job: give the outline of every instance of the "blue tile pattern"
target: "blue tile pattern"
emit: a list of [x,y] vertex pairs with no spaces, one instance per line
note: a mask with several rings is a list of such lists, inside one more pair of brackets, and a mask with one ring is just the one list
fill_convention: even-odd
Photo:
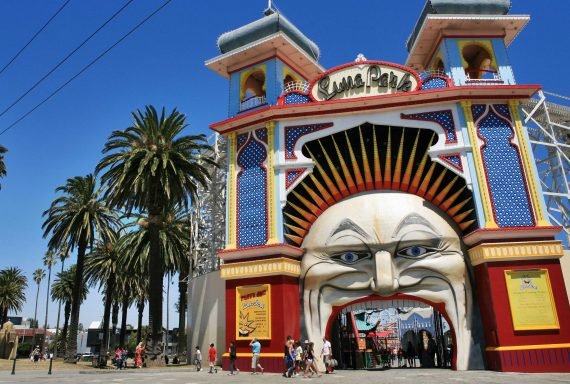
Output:
[[510,111],[508,105],[504,104],[495,104],[493,106],[498,113],[502,116],[508,120],[512,122]]
[[285,95],[285,104],[301,104],[308,103],[312,102],[312,101],[308,95],[303,94],[295,92],[292,92]]
[[458,155],[440,155],[439,158],[449,163],[453,166],[462,171],[463,171],[461,157]]
[[237,203],[238,207],[237,232],[237,248],[264,245],[267,240],[267,170],[262,166],[267,156],[267,150],[263,144],[255,140],[251,139],[245,145],[238,155],[237,162],[241,168],[237,178]]
[[431,77],[433,78],[428,78],[422,85],[421,90],[426,90],[435,89],[445,88],[449,87],[445,79],[438,77]]
[[267,144],[267,128],[260,128],[255,131],[256,134],[258,139]]
[[291,185],[305,170],[306,169],[300,169],[296,170],[288,170],[286,173],[286,188],[288,189]]
[[295,126],[285,127],[285,159],[296,159],[296,156],[294,154],[294,150],[298,139],[302,136],[325,128],[331,127],[334,124],[330,123],[326,123],[322,124],[300,126]]
[[401,119],[416,120],[431,121],[436,123],[440,125],[443,129],[446,137],[446,144],[451,143],[457,143],[457,136],[453,119],[453,115],[451,110],[443,110],[441,111],[427,112],[423,113],[411,114],[401,114]]
[[478,133],[485,142],[481,149],[483,160],[496,221],[499,227],[527,227],[535,225],[534,218],[526,185],[526,180],[523,173],[518,149],[510,141],[514,136],[514,132],[510,124],[498,115],[491,107],[488,113],[477,123]]
[[237,147],[238,149],[242,147],[245,143],[249,137],[250,133],[248,131],[247,133],[239,134],[237,137]]
[[471,106],[474,122],[475,122],[482,116],[485,111],[486,107],[486,105],[482,104],[477,104]]

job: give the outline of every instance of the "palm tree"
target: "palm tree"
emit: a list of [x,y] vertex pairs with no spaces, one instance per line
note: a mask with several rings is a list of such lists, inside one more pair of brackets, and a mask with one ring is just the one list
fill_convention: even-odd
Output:
[[[86,280],[90,286],[99,285],[99,291],[103,290],[104,298],[103,333],[103,339],[101,343],[100,356],[106,356],[108,351],[107,349],[109,342],[109,321],[111,309],[116,291],[116,285],[121,265],[119,264],[118,249],[116,245],[118,235],[114,234],[112,238],[105,243],[101,242],[95,247],[91,253],[86,256],[85,263],[85,268]],[[102,364],[103,360],[98,363]]]
[[61,335],[61,339],[65,341],[67,338],[67,333],[73,298],[76,291],[79,292],[80,304],[87,298],[88,290],[85,280],[80,289],[75,290],[76,276],[76,266],[72,264],[69,269],[58,272],[51,288],[51,297],[53,301],[57,301],[64,304],[64,324]]
[[[7,175],[6,167],[4,161],[4,155],[7,151],[8,150],[4,147],[0,145],[0,178],[1,178]],[[1,183],[0,185],[0,190],[1,188]]]
[[[57,255],[58,255],[61,262],[61,272],[63,275],[64,269],[65,259],[67,259],[69,255],[68,253],[68,249],[66,247],[65,249],[61,249],[57,251]],[[60,317],[61,311],[61,307],[62,301],[58,301],[58,311],[56,325],[56,333],[55,338],[57,343],[59,332]],[[58,348],[56,348],[54,352],[54,357],[58,357]]]
[[174,202],[181,206],[187,207],[190,201],[196,198],[198,183],[206,187],[209,176],[206,168],[199,161],[213,163],[212,160],[200,158],[201,154],[209,148],[204,135],[181,136],[181,132],[187,127],[185,116],[174,109],[167,117],[164,108],[159,116],[154,106],[146,106],[144,113],[139,110],[132,114],[134,124],[123,131],[113,131],[103,149],[103,153],[109,153],[99,163],[96,168],[97,172],[106,170],[101,179],[108,188],[105,194],[111,206],[125,208],[127,213],[137,210],[148,214],[149,258],[149,283],[150,287],[149,308],[150,339],[147,345],[147,356],[152,361],[156,361],[162,352],[162,312],[164,267],[162,251],[160,247],[160,229],[164,224],[164,217],[168,207]]
[[[97,187],[96,178],[90,174],[83,177],[78,176],[67,180],[66,185],[57,188],[55,192],[62,192],[63,195],[55,199],[48,210],[42,214],[47,217],[42,226],[44,230],[44,237],[51,237],[47,245],[52,249],[66,248],[72,251],[77,247],[77,257],[75,281],[75,287],[83,287],[84,260],[88,246],[92,248],[97,238],[105,241],[113,235],[112,229],[119,226],[118,217],[112,209],[108,208],[101,196],[101,189]],[[68,342],[66,349],[65,362],[75,363],[75,356],[77,352],[77,330],[79,322],[80,302],[80,291],[74,291],[72,303]]]
[[52,268],[57,262],[56,258],[56,254],[53,250],[48,250],[43,258],[43,263],[48,269],[48,287],[46,297],[46,307],[45,314],[44,329],[47,329],[48,315],[49,302],[49,298],[51,282],[51,274]]
[[25,290],[27,287],[27,279],[20,269],[16,267],[10,267],[0,271],[0,328],[7,319],[9,311],[21,311],[26,300],[25,297]]
[[35,307],[34,320],[34,327],[36,328],[38,327],[37,314],[37,309],[39,293],[40,285],[41,281],[45,278],[45,271],[42,269],[36,269],[33,273],[33,279],[34,281],[37,285],[37,290]]
[[[185,348],[185,321],[187,281],[185,277],[188,273],[190,264],[189,248],[191,235],[191,226],[190,215],[186,209],[178,205],[173,205],[168,208],[163,220],[163,224],[159,231],[160,247],[162,253],[165,270],[171,275],[177,272],[181,278],[179,282],[179,346]],[[125,225],[125,229],[137,225],[139,229],[130,232],[123,237],[121,245],[125,250],[122,254],[124,258],[123,264],[129,268],[135,270],[139,268],[138,264],[147,265],[150,251],[149,220],[143,215],[133,215],[139,219]],[[182,338],[184,341],[180,345]]]

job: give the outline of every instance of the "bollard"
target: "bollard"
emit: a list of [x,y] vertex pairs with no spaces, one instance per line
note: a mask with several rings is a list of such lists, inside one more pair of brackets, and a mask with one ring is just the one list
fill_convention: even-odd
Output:
[[52,373],[52,366],[53,358],[50,357],[50,362],[49,366],[48,375],[51,375]]
[[13,361],[13,365],[11,375],[15,375],[16,357],[15,359],[14,357]]

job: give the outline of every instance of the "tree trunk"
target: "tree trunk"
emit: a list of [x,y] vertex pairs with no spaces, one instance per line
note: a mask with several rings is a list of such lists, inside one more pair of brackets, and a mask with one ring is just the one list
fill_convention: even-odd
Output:
[[119,343],[120,345],[125,346],[126,329],[127,323],[127,313],[129,305],[129,299],[128,295],[125,294],[123,298],[122,307],[122,317],[121,321],[120,334]]
[[[56,346],[54,356],[54,358],[58,357],[59,352],[60,348],[58,344],[59,326],[60,321],[61,303],[61,299],[58,304],[58,311],[56,329],[56,336],[55,334]],[[61,272],[63,275],[64,268],[64,264],[65,258],[61,257],[61,264],[62,264],[61,268]]]
[[47,329],[48,316],[49,300],[50,291],[51,277],[51,269],[52,271],[51,265],[48,269],[48,284],[46,296],[46,309],[45,314],[44,329]]
[[187,279],[179,279],[179,319],[178,342],[178,354],[185,354],[186,348],[186,319],[187,297]]
[[65,302],[64,311],[64,323],[61,336],[62,344],[61,346],[63,350],[61,351],[65,357],[65,353],[67,346],[67,341],[68,331],[69,321],[71,313],[71,304],[70,300]]
[[87,242],[84,238],[79,240],[76,270],[76,275],[74,281],[74,288],[72,298],[72,306],[69,330],[69,334],[67,338],[67,344],[64,361],[67,363],[76,363],[77,347],[77,337],[80,311],[81,295],[84,278],[84,265]]
[[117,298],[113,298],[112,311],[112,326],[110,340],[110,344],[114,351],[117,345],[116,338],[116,333],[118,321],[119,304]]
[[144,300],[141,300],[141,301],[137,303],[138,311],[137,335],[137,345],[141,342],[142,338],[142,322],[145,304]]
[[39,294],[40,282],[38,282],[37,292],[36,297],[35,305],[34,322],[33,328],[38,328],[37,313],[37,309]]
[[150,247],[149,258],[149,320],[150,333],[147,339],[145,351],[147,365],[163,365],[162,357],[163,351],[162,312],[164,267],[161,253],[159,233],[160,219],[161,219],[160,210],[154,209],[149,216],[149,227],[148,225]]
[[115,283],[115,279],[114,275],[111,275],[107,284],[105,292],[104,314],[103,319],[103,328],[102,326],[103,336],[100,348],[100,353],[99,366],[102,367],[106,365],[106,358],[108,351],[109,338],[110,316],[113,296],[112,294],[114,287]]

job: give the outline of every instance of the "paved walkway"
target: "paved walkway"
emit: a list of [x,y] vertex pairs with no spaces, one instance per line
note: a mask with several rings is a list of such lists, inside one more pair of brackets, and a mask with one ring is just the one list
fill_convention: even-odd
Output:
[[366,383],[440,384],[457,383],[498,384],[502,383],[529,384],[570,383],[570,374],[540,374],[500,373],[489,371],[473,371],[463,372],[435,369],[393,369],[385,371],[339,371],[330,375],[324,375],[320,378],[315,377],[306,379],[299,377],[288,379],[276,374],[252,375],[246,372],[242,372],[238,375],[228,376],[226,372],[220,371],[216,374],[209,374],[205,371],[197,372],[184,367],[172,367],[174,368],[140,369],[132,369],[123,371],[86,369],[77,371],[67,370],[54,371],[52,375],[39,371],[17,371],[15,375],[10,375],[10,371],[1,370],[0,375],[0,383],[52,383],[56,384],[71,383],[91,384],[100,383],[121,384],[125,383],[139,384],[143,383],[160,384],[168,384],[245,383],[249,384],[286,383],[296,382],[301,383],[345,384]]

